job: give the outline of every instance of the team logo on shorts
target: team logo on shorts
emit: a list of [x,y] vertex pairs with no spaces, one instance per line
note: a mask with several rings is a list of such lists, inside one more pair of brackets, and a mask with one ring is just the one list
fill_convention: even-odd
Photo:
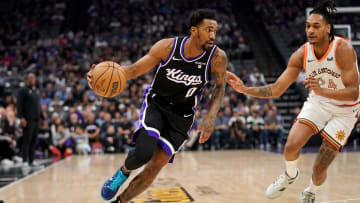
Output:
[[336,137],[339,141],[343,141],[345,137],[345,132],[343,130],[339,130],[338,132],[337,130]]

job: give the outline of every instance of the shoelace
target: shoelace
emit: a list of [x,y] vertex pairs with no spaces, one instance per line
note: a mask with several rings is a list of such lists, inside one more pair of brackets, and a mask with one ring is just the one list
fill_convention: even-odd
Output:
[[276,186],[281,186],[281,184],[285,178],[284,175],[285,174],[281,174],[275,181],[273,184]]
[[110,189],[114,190],[122,183],[124,179],[119,177],[119,176],[123,176],[121,172],[122,171],[119,171],[117,177],[115,179],[109,186]]

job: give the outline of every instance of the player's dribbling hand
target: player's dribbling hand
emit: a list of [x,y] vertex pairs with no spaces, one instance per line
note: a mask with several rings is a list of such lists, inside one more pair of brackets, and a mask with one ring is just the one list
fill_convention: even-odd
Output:
[[96,65],[94,63],[91,67],[90,71],[87,73],[87,78],[88,84],[91,89],[93,89],[93,87],[91,85],[92,75],[91,71],[95,68]]
[[321,89],[320,84],[318,79],[311,77],[307,78],[305,78],[307,79],[303,82],[305,86],[305,88],[308,88],[310,92],[311,91],[314,91],[315,94],[320,95],[321,95]]
[[200,134],[199,143],[203,143],[207,141],[211,135],[214,128],[214,122],[213,118],[212,120],[207,117],[200,123],[198,129],[200,132]]
[[246,89],[246,87],[241,79],[239,78],[234,74],[232,72],[226,71],[225,80],[227,83],[231,85],[233,89],[240,93],[244,93]]

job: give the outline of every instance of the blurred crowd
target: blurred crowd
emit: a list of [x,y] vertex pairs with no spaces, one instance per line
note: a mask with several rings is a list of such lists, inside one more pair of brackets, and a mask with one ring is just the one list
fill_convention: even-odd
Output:
[[[254,8],[259,14],[267,30],[276,32],[280,31],[285,34],[287,33],[291,39],[288,43],[288,46],[292,48],[297,48],[306,42],[305,28],[306,14],[306,8],[312,8],[315,1],[310,0],[306,1],[284,0],[277,1],[273,0],[254,0]],[[337,24],[341,25],[346,24],[351,26],[351,33],[352,39],[356,41],[360,40],[360,11],[356,12],[348,13],[340,13],[335,17],[334,22],[335,26]],[[353,1],[349,0],[337,0],[336,3],[337,7],[360,7],[360,2]],[[343,33],[337,33],[338,35],[343,36]],[[357,49],[359,47],[354,47]]]
[[[17,113],[17,91],[22,86],[25,73],[32,72],[36,74],[37,87],[41,93],[41,106],[43,118],[36,146],[37,156],[68,156],[75,153],[79,154],[125,152],[132,149],[131,136],[138,124],[139,112],[141,108],[143,91],[152,82],[153,72],[128,82],[128,87],[118,96],[112,99],[99,97],[88,88],[85,76],[91,65],[106,60],[113,60],[122,65],[133,63],[147,52],[153,43],[162,38],[188,34],[186,23],[190,11],[205,5],[218,11],[219,17],[219,30],[217,36],[217,44],[226,51],[230,61],[241,58],[249,49],[243,38],[241,30],[232,13],[229,1],[210,2],[202,0],[168,1],[163,0],[101,1],[90,1],[85,9],[76,10],[73,5],[68,5],[62,0],[34,0],[16,0],[2,3],[0,17],[3,23],[0,27],[0,118],[0,159],[5,163],[19,160],[17,156],[21,150],[22,130]],[[190,139],[185,148],[191,150],[248,149],[253,148],[268,149],[272,147],[281,149],[285,135],[283,129],[283,120],[272,100],[258,100],[236,93],[228,86],[224,102],[215,122],[215,129],[209,141],[199,146],[197,141],[199,134],[197,127],[210,108],[211,84],[204,91],[203,97],[196,113],[196,119],[190,134]],[[239,76],[248,85],[258,86],[266,84],[264,76],[256,66],[251,72],[242,69]]]

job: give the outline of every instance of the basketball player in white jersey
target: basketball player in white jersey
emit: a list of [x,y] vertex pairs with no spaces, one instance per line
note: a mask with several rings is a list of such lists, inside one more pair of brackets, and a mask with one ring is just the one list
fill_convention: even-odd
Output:
[[307,78],[304,83],[306,88],[309,88],[310,94],[301,111],[291,129],[284,150],[284,154],[286,171],[277,178],[276,181],[267,188],[266,193],[267,197],[271,199],[279,197],[289,184],[294,183],[299,177],[299,171],[297,164],[301,148],[304,146],[311,136],[319,133],[324,138],[313,167],[313,171],[309,186],[303,191],[300,203],[311,203],[315,201],[315,194],[317,190],[324,182],[327,176],[327,169],[335,157],[345,144],[358,118],[360,106],[359,99],[359,75],[356,54],[350,43],[338,37],[334,37],[334,28],[332,23],[332,19],[336,11],[334,0],[319,0],[315,6],[306,22],[306,34],[309,41],[292,54],[286,69],[275,83],[260,87],[246,87],[240,79],[230,72],[227,72],[226,79],[229,84],[238,92],[255,97],[268,98],[281,96],[286,89],[295,81],[302,68],[306,70]]

